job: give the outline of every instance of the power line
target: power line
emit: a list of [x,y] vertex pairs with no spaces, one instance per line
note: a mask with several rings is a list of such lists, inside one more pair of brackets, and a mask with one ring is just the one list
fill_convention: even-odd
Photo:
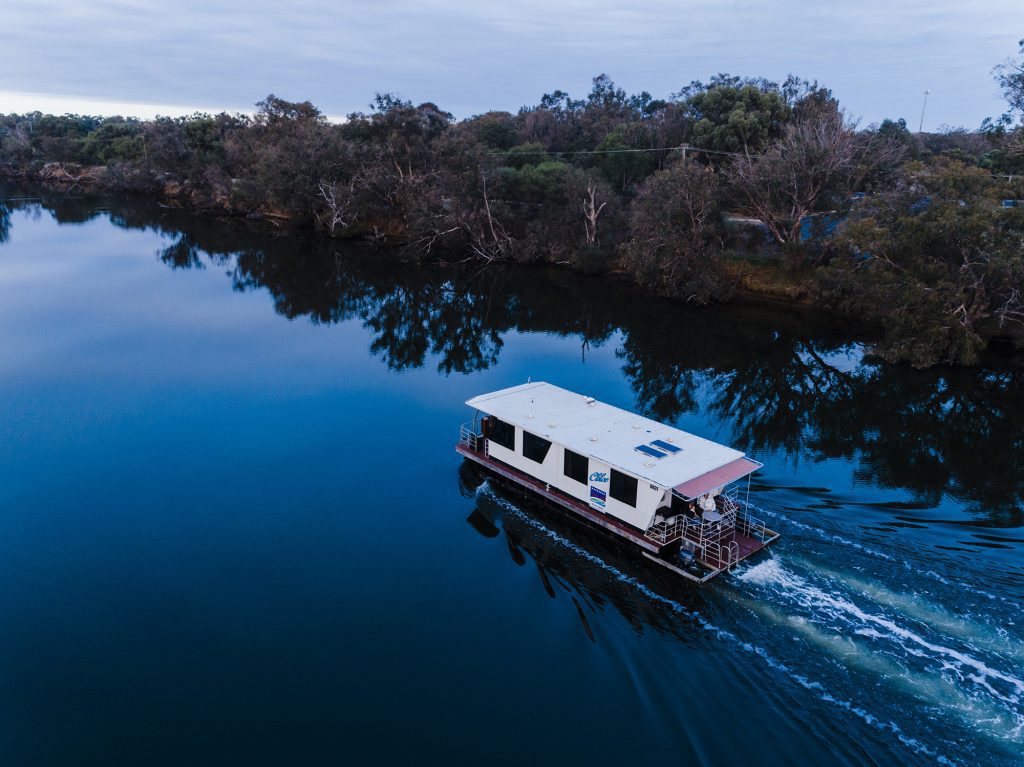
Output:
[[667,152],[679,150],[721,155],[743,157],[751,157],[758,156],[735,152],[703,148],[690,145],[681,145],[672,147],[650,148],[609,149],[605,150],[529,151],[521,151],[514,149],[495,151],[484,153],[490,156],[505,156],[509,155],[524,156],[590,155],[601,154],[635,153],[650,152]]

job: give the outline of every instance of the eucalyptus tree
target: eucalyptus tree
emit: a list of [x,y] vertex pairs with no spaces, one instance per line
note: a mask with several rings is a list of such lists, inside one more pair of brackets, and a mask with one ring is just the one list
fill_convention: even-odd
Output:
[[725,235],[720,186],[715,170],[697,163],[681,161],[649,178],[640,189],[633,204],[630,217],[630,239],[624,247],[625,263],[639,283],[661,294],[695,304],[704,304],[727,297],[731,289],[724,273],[722,250]]
[[734,211],[760,220],[775,241],[799,261],[806,255],[801,243],[807,232],[815,232],[811,214],[828,213],[839,215],[845,210],[851,193],[857,191],[862,182],[879,169],[897,164],[902,156],[902,145],[876,133],[859,134],[839,110],[811,110],[804,118],[787,126],[780,138],[774,141],[759,154],[738,157],[727,166]]
[[721,152],[750,154],[758,152],[773,140],[779,138],[791,117],[792,110],[776,84],[761,80],[744,79],[727,75],[718,75],[707,84],[695,81],[675,95],[685,102],[691,123],[690,141],[695,147]]

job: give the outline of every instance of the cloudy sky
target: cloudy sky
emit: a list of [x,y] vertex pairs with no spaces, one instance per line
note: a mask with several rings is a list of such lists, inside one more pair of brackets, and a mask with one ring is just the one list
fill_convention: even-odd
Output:
[[847,0],[840,2],[793,0],[517,0],[503,3],[484,0],[375,0],[371,1],[255,0],[36,0],[0,4],[0,112],[32,110],[149,115],[205,110],[247,111],[270,91],[289,100],[310,100],[334,117],[365,108],[375,91],[392,91],[415,102],[430,100],[461,117],[492,109],[514,110],[557,88],[584,96],[594,75],[605,71],[624,89],[666,96],[692,80],[723,72],[780,79],[790,72],[828,84],[852,114],[869,123],[887,117],[905,117],[915,129],[920,118],[923,90],[931,90],[923,127],[927,130],[946,124],[973,127],[1004,108],[990,70],[1016,52],[1018,39],[1024,37],[1024,0]]

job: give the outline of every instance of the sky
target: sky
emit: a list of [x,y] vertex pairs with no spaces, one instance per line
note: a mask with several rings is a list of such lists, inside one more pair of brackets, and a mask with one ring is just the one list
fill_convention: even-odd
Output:
[[1015,54],[1024,32],[1024,0],[816,0],[588,0],[514,0],[374,0],[370,1],[256,0],[34,0],[0,2],[0,113],[33,111],[151,116],[206,111],[252,111],[254,103],[270,93],[292,101],[309,100],[333,118],[366,108],[376,92],[389,91],[416,103],[431,101],[460,118],[494,109],[514,111],[556,88],[584,97],[593,76],[606,72],[623,89],[665,97],[691,82],[721,72],[780,80],[791,73],[826,84],[861,125],[902,116],[915,131],[921,118],[924,89],[930,90],[923,122],[925,131],[951,125],[972,128],[1005,109],[991,70]]

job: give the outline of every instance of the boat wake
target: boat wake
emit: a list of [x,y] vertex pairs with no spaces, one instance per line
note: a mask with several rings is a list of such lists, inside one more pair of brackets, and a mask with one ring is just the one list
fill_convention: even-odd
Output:
[[836,531],[837,520],[828,519],[828,530],[820,525],[810,525],[795,519],[790,515],[761,506],[751,504],[751,509],[757,516],[777,520],[777,529],[787,537],[794,537],[793,530],[799,530],[801,538],[829,545],[837,543],[849,550],[855,550],[867,558],[889,562],[901,562],[906,573],[915,578],[922,577],[949,589],[956,589],[958,601],[966,595],[977,596],[991,602],[999,602],[1000,606],[1024,614],[1024,606],[1016,600],[1003,595],[994,594],[974,584],[965,589],[962,579],[953,574],[943,574],[936,571],[934,562],[920,561],[920,551],[907,551],[894,541],[889,544],[891,548],[889,553],[851,539],[858,534],[852,530]]
[[[977,617],[957,616],[913,594],[902,594],[865,580],[799,560],[789,560],[783,554],[740,571],[736,579],[752,598],[745,604],[761,618],[790,630],[792,634],[846,671],[867,674],[919,710],[918,720],[954,718],[970,734],[983,734],[1003,748],[1017,750],[1024,741],[1024,680],[1020,675],[1021,659],[1020,638],[994,629],[991,624]],[[932,736],[947,739],[940,727]]]
[[[819,583],[789,568],[779,556],[743,569],[734,580],[739,589],[722,595],[777,627],[782,625],[818,653],[795,652],[783,631],[759,631],[755,636],[741,620],[735,627],[719,626],[697,611],[659,593],[551,529],[498,494],[485,482],[478,492],[487,495],[489,501],[536,529],[555,545],[590,562],[650,601],[656,602],[720,640],[757,658],[767,669],[904,746],[917,756],[945,765],[969,764],[976,761],[944,728],[924,725],[937,714],[953,714],[970,733],[983,733],[997,743],[997,750],[1016,749],[1024,740],[1024,683],[1015,672],[999,668],[1005,660],[1017,640],[988,631],[981,634],[994,645],[987,662],[973,646],[936,638],[933,632],[944,629],[955,640],[973,636],[974,624],[959,624],[935,606],[921,605],[914,614],[891,615],[883,610],[865,607],[835,588],[839,574],[818,574]],[[872,680],[868,688],[888,683],[903,696],[891,706],[879,706],[877,691],[865,694],[863,684],[850,690],[845,673],[837,674],[837,668],[856,671]],[[875,607],[895,608],[902,604],[903,596],[877,588]],[[844,589],[851,592],[864,585],[851,580]],[[926,631],[918,628],[928,619],[933,629]],[[935,747],[938,742],[947,746],[941,754]],[[872,701],[858,704],[858,697]]]

